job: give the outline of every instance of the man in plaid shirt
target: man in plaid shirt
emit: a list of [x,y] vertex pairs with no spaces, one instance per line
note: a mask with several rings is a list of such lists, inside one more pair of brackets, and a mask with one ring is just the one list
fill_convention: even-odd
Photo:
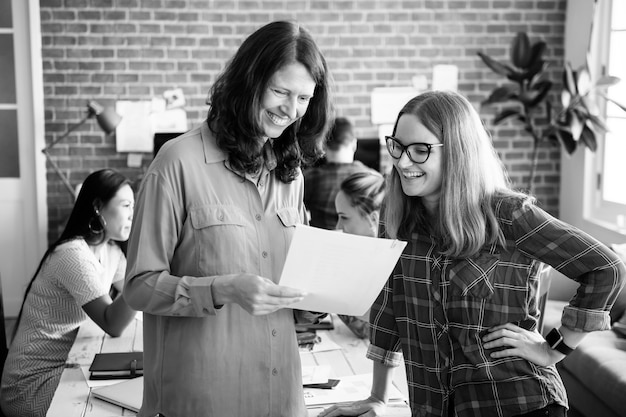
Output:
[[305,188],[304,201],[306,208],[310,213],[310,225],[325,229],[334,230],[337,223],[337,214],[335,208],[335,198],[342,181],[350,175],[357,172],[366,171],[370,169],[361,162],[353,158],[357,148],[357,139],[353,131],[353,126],[347,118],[337,117],[326,144],[327,151],[325,160],[319,165],[308,169],[304,171]]

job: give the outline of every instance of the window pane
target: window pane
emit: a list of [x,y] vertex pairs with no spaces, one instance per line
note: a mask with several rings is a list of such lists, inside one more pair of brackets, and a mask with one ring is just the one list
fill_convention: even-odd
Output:
[[7,104],[16,104],[15,76],[15,67],[13,41],[13,34],[0,34],[0,103]]
[[0,28],[12,28],[12,15],[11,0],[0,0]]
[[614,30],[619,29],[626,29],[626,19],[623,18],[626,16],[626,1],[622,0],[612,0],[612,21],[611,25]]
[[2,135],[0,135],[0,163],[0,178],[20,178],[19,163],[19,151],[18,142],[17,119],[17,110],[0,110],[0,125],[2,128]]
[[624,157],[626,154],[626,124],[626,119],[611,119],[606,120],[609,130],[605,137],[603,188],[603,199],[612,202],[620,204],[626,204],[626,188],[624,185],[624,178],[626,178],[626,164],[624,164]]

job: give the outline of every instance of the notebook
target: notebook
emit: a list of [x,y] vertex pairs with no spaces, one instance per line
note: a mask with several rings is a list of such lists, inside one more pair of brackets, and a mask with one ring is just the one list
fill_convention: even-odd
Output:
[[138,413],[142,403],[143,395],[143,377],[138,377],[136,378],[110,385],[94,388],[91,391],[92,396]]
[[106,379],[133,378],[137,376],[143,375],[143,352],[116,352],[112,353],[102,353],[96,354],[94,359],[89,369],[91,373],[90,379]]

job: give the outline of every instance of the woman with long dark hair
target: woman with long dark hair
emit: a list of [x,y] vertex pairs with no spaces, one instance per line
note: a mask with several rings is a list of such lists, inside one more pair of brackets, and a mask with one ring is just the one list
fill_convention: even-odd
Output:
[[301,417],[305,415],[300,361],[295,333],[294,314],[300,320],[307,315],[287,307],[304,296],[300,291],[277,285],[296,224],[305,222],[301,164],[322,154],[322,143],[331,119],[330,78],[325,60],[308,31],[294,22],[272,22],[252,33],[243,43],[211,87],[209,117],[196,128],[164,145],[147,171],[138,194],[136,221],[129,240],[128,269],[124,295],[131,306],[144,312],[144,397],[139,416],[244,416]]
[[80,325],[90,318],[110,335],[118,337],[135,316],[134,312],[119,294],[113,301],[109,295],[112,285],[118,292],[122,291],[126,262],[122,246],[128,238],[133,217],[134,195],[127,178],[113,170],[107,169],[93,172],[85,179],[64,230],[59,239],[48,248],[27,288],[2,376],[0,405],[6,417],[41,417],[45,416],[59,382],[70,350],[74,342]]

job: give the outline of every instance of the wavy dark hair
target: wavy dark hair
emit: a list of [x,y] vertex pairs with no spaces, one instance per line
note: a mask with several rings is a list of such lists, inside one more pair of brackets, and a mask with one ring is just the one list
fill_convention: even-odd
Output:
[[296,23],[283,21],[268,23],[253,33],[244,41],[210,89],[208,120],[209,127],[215,135],[218,146],[228,154],[230,165],[239,172],[256,173],[263,163],[262,151],[263,143],[258,140],[264,134],[258,112],[261,100],[273,75],[287,65],[298,62],[305,66],[316,84],[313,96],[303,117],[287,128],[280,137],[273,141],[273,148],[277,157],[277,176],[284,184],[292,181],[296,178],[299,166],[311,164],[323,155],[323,144],[332,118],[331,89],[332,80],[325,59],[309,32]]
[[[13,333],[14,338],[20,322],[25,301],[35,280],[45,261],[58,246],[68,241],[78,238],[83,238],[88,244],[98,244],[103,242],[105,238],[104,227],[99,212],[116,194],[124,185],[131,185],[131,181],[123,175],[112,169],[103,169],[90,174],[83,183],[65,227],[59,238],[47,249],[26,289],[20,310],[16,322]],[[126,253],[126,242],[115,242]]]

